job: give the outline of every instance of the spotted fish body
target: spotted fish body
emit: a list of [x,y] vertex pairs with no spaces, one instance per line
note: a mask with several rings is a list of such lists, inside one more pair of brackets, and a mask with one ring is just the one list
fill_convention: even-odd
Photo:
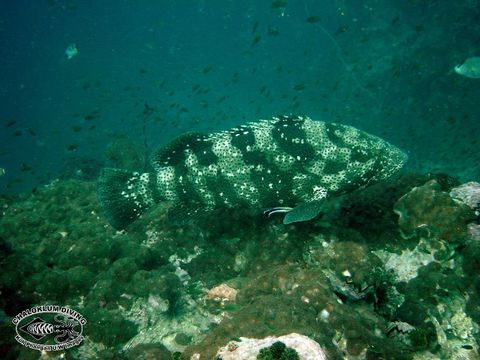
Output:
[[[320,201],[325,198],[353,191],[390,177],[402,167],[407,157],[401,150],[379,138],[352,127],[339,124],[322,122],[300,117],[284,116],[250,123],[229,130],[211,134],[189,133],[176,139],[156,153],[152,160],[152,172],[140,173],[108,168],[103,170],[99,180],[98,193],[100,201],[111,224],[117,228],[124,228],[150,207],[162,201],[169,201],[188,212],[205,211],[223,206],[230,207],[246,206],[261,209],[281,206],[290,208]],[[315,217],[301,215],[301,220]]]

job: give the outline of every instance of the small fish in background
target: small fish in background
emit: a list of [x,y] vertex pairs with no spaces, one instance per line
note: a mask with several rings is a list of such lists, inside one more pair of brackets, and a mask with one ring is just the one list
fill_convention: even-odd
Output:
[[27,172],[32,170],[33,168],[30,164],[26,163],[21,163],[21,165],[20,170],[24,172]]
[[473,78],[480,78],[480,57],[470,57],[461,65],[459,65],[455,66],[454,71],[458,74],[466,77]]
[[6,170],[4,168],[0,168],[0,177],[6,174]]
[[276,28],[272,26],[268,26],[267,33],[270,36],[274,37],[279,35],[279,30]]
[[288,1],[286,0],[273,0],[271,4],[271,8],[274,13],[278,16],[282,17],[285,16],[286,8]]
[[206,75],[207,74],[213,69],[213,65],[209,64],[211,65],[207,65],[204,69],[203,67],[202,73]]
[[75,43],[71,43],[66,49],[64,53],[66,59],[69,60],[78,55],[78,50]]
[[316,23],[320,22],[321,18],[318,16],[310,16],[306,18],[306,22],[309,23]]
[[71,144],[67,146],[67,150],[70,152],[73,152],[77,150],[78,148],[78,144]]
[[251,47],[255,47],[259,43],[261,39],[261,35],[257,34],[252,40]]
[[258,20],[257,22],[256,20],[252,28],[252,33],[255,33],[257,31],[259,24]]

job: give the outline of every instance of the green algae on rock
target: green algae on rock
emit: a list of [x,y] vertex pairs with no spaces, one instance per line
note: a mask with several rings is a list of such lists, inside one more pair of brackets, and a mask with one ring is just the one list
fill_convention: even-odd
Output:
[[407,194],[402,197],[395,205],[394,210],[399,216],[399,226],[403,236],[410,239],[422,231],[426,237],[436,237],[453,243],[457,243],[463,241],[467,232],[467,222],[473,220],[473,214],[469,207],[452,199],[448,193],[442,191],[437,181],[431,180],[422,186],[416,187]]
[[[399,188],[388,192],[371,188],[361,196],[362,206],[351,212],[345,211],[333,212],[328,228],[315,222],[287,229],[278,222],[268,222],[238,208],[218,223],[221,212],[206,214],[187,224],[177,225],[170,223],[166,215],[169,209],[161,206],[145,214],[125,231],[115,233],[98,215],[93,183],[78,181],[56,182],[16,201],[10,202],[0,222],[0,236],[5,246],[0,254],[5,271],[0,274],[1,304],[7,316],[33,303],[60,302],[74,307],[89,320],[85,343],[68,353],[74,359],[108,358],[120,354],[126,359],[133,359],[140,353],[163,356],[180,351],[186,359],[197,352],[204,358],[213,358],[219,347],[241,336],[260,338],[294,332],[303,334],[320,344],[332,360],[340,359],[344,356],[397,359],[411,359],[419,356],[451,358],[456,352],[471,357],[476,355],[480,320],[478,289],[480,282],[478,267],[480,248],[476,240],[453,240],[440,231],[420,232],[406,241],[399,236],[392,211],[395,198],[408,191],[402,181],[387,185]],[[367,203],[375,204],[376,213],[390,240],[381,246],[385,238],[378,235],[381,229],[359,226],[349,227]],[[225,283],[237,290],[235,303],[208,303],[208,290]],[[433,212],[438,204],[449,204],[442,189],[434,189]],[[409,187],[423,183],[426,177],[418,177]],[[26,227],[15,231],[15,225],[22,220]],[[432,191],[420,191],[421,198],[431,196]],[[344,206],[355,207],[353,195]],[[105,323],[113,329],[111,335],[105,331]],[[27,350],[16,347],[22,358]],[[67,212],[75,214],[74,219],[62,215]],[[409,211],[413,218],[424,215]],[[463,207],[456,200],[453,209]]]

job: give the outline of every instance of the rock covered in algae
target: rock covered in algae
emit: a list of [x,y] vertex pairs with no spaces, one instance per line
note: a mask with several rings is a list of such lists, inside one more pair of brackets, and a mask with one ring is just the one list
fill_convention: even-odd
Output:
[[[363,194],[362,205],[357,196],[341,206],[347,209],[332,216],[328,227],[313,223],[287,229],[277,221],[266,226],[266,221],[239,211],[228,215],[234,219],[215,222],[220,214],[177,226],[168,221],[168,208],[152,209],[125,231],[116,233],[98,216],[94,184],[79,181],[55,182],[22,199],[7,202],[0,223],[0,260],[5,271],[0,273],[1,307],[7,316],[14,315],[31,303],[60,302],[74,307],[89,320],[82,345],[69,351],[71,359],[125,358],[170,358],[170,352],[181,351],[185,360],[195,353],[201,354],[200,359],[212,359],[221,347],[240,336],[259,339],[291,333],[303,334],[318,343],[331,360],[350,358],[420,359],[423,353],[428,358],[455,359],[455,353],[471,357],[477,354],[480,316],[480,279],[478,272],[480,261],[480,241],[466,242],[464,247],[440,238],[430,229],[430,237],[414,237],[406,242],[397,233],[397,218],[391,210],[396,200],[414,186],[421,186],[428,178],[423,177],[396,184],[391,191],[379,191],[372,188]],[[358,219],[364,219],[376,212],[378,228],[358,226]],[[204,301],[209,288],[213,298],[225,299],[237,290],[235,301]],[[452,183],[434,191],[442,200]],[[0,347],[10,339],[15,343],[14,336],[0,336]],[[29,349],[21,349],[18,358],[31,359],[24,355]]]
[[[195,339],[196,334],[206,330],[212,321],[205,312],[191,310],[187,290],[195,291],[195,284],[184,284],[186,275],[181,272],[187,261],[177,264],[183,257],[174,256],[174,250],[165,245],[172,236],[167,230],[163,233],[145,234],[145,228],[139,233],[114,232],[98,215],[94,183],[76,180],[53,182],[18,201],[6,204],[0,221],[0,260],[2,267],[0,274],[0,306],[8,316],[13,316],[32,304],[57,303],[71,306],[87,318],[89,325],[84,334],[88,340],[69,352],[70,358],[83,359],[107,358],[106,353],[130,352],[142,346],[150,346],[153,352],[158,350],[153,344],[158,343],[173,350],[182,349],[186,342],[179,334]],[[183,252],[190,260],[194,255],[194,238],[184,233],[184,238],[193,245]],[[163,235],[167,240],[157,246],[153,243],[143,241]],[[23,353],[29,350],[16,343],[12,334],[14,346],[21,352],[18,358],[26,358]],[[149,328],[155,331],[143,331]]]
[[480,241],[480,183],[476,182],[468,182],[452,189],[450,192],[451,197],[460,201],[467,205],[474,211],[477,218],[477,222],[472,222],[468,224],[467,236],[467,240]]
[[241,337],[239,341],[232,341],[217,351],[217,358],[224,360],[256,360],[261,350],[270,347],[278,342],[284,343],[286,347],[294,349],[297,353],[300,360],[326,360],[327,358],[325,353],[318,343],[306,336],[295,333],[290,334],[278,337],[267,337],[263,339],[259,339],[245,338]]
[[471,209],[465,204],[454,201],[448,193],[442,191],[440,186],[436,180],[432,180],[421,186],[416,187],[398,200],[394,207],[395,213],[399,215],[399,227],[403,237],[408,238],[423,234],[429,237],[436,237],[451,242],[458,242],[462,241],[467,233],[467,224],[473,217]]
[[468,225],[468,231],[467,240],[478,241],[480,241],[480,224],[471,223],[469,224]]
[[239,336],[260,339],[270,336],[294,332],[307,336],[320,344],[331,360],[341,359],[345,353],[352,357],[367,352],[371,355],[379,354],[389,359],[400,359],[397,354],[402,354],[403,345],[389,339],[383,334],[387,322],[367,304],[370,300],[366,298],[351,303],[347,298],[345,303],[341,301],[342,295],[337,295],[334,287],[319,267],[303,268],[297,264],[288,266],[273,266],[257,274],[253,274],[239,288],[237,302],[234,309],[225,316],[220,324],[210,330],[202,341],[186,349],[183,355],[188,359],[194,353],[201,354],[201,359],[214,359],[218,349]]
[[237,294],[237,290],[231,287],[226,284],[222,284],[220,285],[208,290],[206,297],[207,299],[219,301],[224,302],[229,302],[227,301],[234,302]]
[[480,183],[476,182],[468,182],[452,189],[450,192],[450,196],[455,199],[457,199],[461,201],[467,205],[473,210],[477,209],[480,204]]

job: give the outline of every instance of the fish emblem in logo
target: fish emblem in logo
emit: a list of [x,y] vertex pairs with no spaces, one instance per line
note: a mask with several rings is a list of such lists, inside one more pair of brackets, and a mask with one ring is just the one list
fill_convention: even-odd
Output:
[[80,326],[79,322],[69,317],[57,313],[54,318],[57,324],[53,324],[46,322],[41,317],[36,317],[31,321],[19,328],[22,331],[28,334],[37,340],[41,339],[48,335],[56,334],[54,342],[61,343],[67,342],[79,336],[79,333],[75,329],[75,327]]
[[15,338],[19,343],[32,349],[43,351],[58,351],[67,349],[80,344],[84,340],[83,332],[83,328],[86,323],[85,318],[79,313],[71,308],[54,305],[45,305],[31,308],[23,311],[12,319],[12,323],[15,325],[17,334]]

